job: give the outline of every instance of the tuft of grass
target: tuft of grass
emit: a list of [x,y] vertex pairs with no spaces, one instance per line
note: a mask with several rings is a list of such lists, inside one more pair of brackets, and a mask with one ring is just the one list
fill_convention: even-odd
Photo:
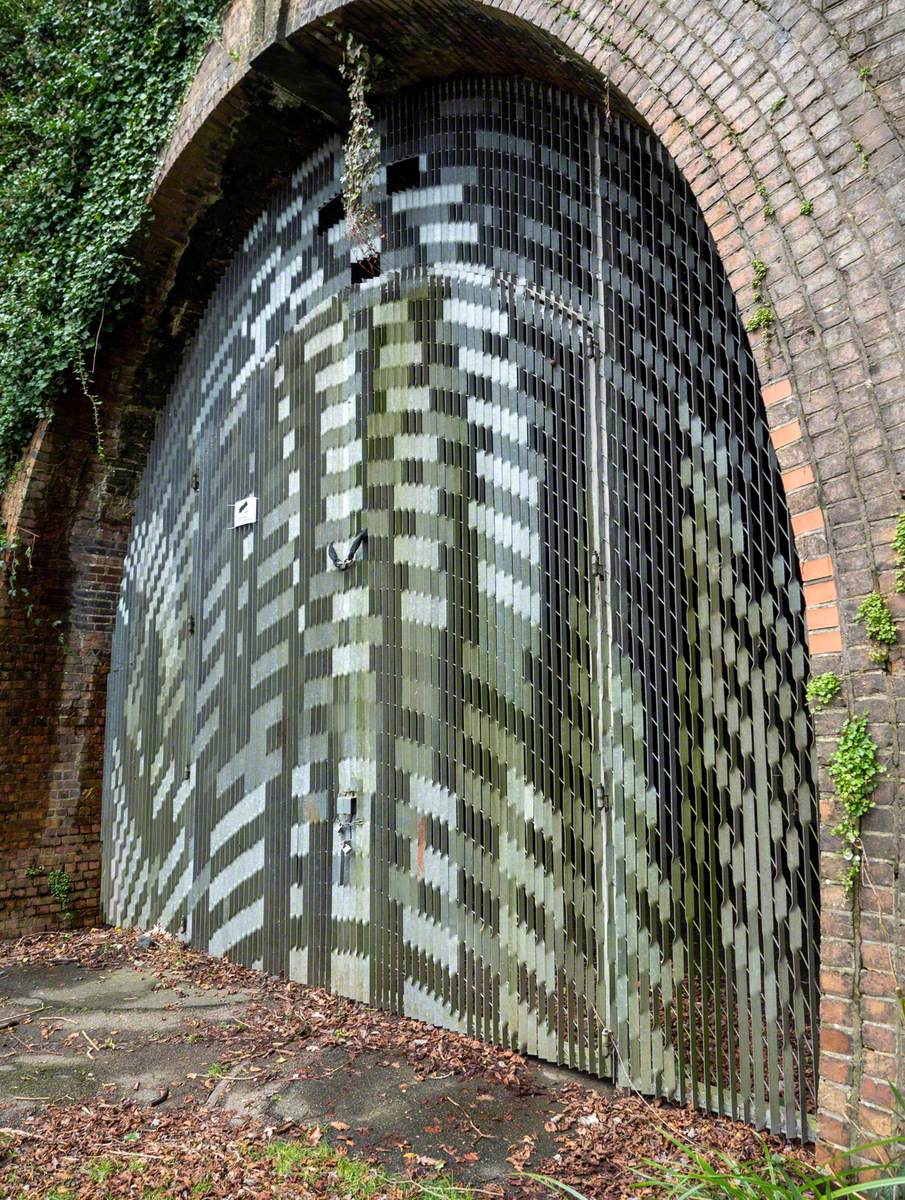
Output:
[[413,1200],[417,1198],[424,1198],[424,1200],[478,1200],[472,1189],[458,1185],[451,1179],[442,1176],[430,1181],[412,1181],[408,1186],[415,1189]]
[[316,1188],[329,1181],[329,1195],[337,1200],[370,1200],[390,1194],[403,1200],[476,1200],[472,1190],[461,1186],[444,1175],[426,1180],[393,1179],[379,1167],[331,1146],[325,1140],[313,1145],[303,1142],[276,1140],[268,1145],[263,1153],[272,1160],[274,1173],[278,1178],[299,1180]]
[[[819,1200],[863,1200],[880,1192],[891,1197],[897,1188],[905,1186],[905,1174],[895,1174],[895,1165],[879,1169],[885,1173],[883,1178],[870,1178],[878,1169],[853,1164],[856,1156],[880,1149],[897,1148],[900,1159],[905,1152],[905,1138],[895,1136],[852,1149],[839,1166],[831,1170],[774,1151],[763,1141],[758,1158],[742,1160],[722,1151],[713,1150],[705,1152],[664,1132],[664,1136],[682,1153],[682,1164],[647,1161],[637,1173],[639,1189],[652,1189],[658,1200]],[[579,1191],[552,1178],[525,1173],[527,1177],[575,1200],[588,1200]]]
[[103,1183],[113,1175],[117,1168],[113,1160],[106,1157],[101,1157],[89,1163],[85,1169],[85,1171],[91,1181],[97,1183]]
[[334,1170],[337,1183],[345,1193],[357,1200],[374,1196],[377,1192],[385,1188],[387,1181],[386,1177],[363,1160],[341,1156],[336,1159]]
[[300,1142],[280,1140],[275,1140],[267,1146],[266,1153],[274,1162],[274,1171],[279,1178],[286,1178],[303,1169],[314,1167],[322,1167],[333,1159],[334,1153],[328,1145],[323,1143],[313,1146]]

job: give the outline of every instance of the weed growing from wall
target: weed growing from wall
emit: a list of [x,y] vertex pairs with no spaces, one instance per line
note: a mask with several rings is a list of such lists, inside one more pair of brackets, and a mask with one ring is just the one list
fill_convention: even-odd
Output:
[[806,688],[806,700],[811,712],[826,707],[839,695],[841,688],[841,683],[838,676],[832,672],[826,672],[821,674],[813,676],[809,681]]
[[755,312],[745,325],[748,332],[755,332],[761,330],[765,330],[769,334],[772,330],[774,319],[774,315],[770,307],[762,305]]
[[760,303],[762,299],[762,289],[769,269],[766,263],[759,259],[753,259],[752,264],[753,277],[752,284],[754,300]]
[[905,593],[905,512],[902,512],[897,519],[892,545],[896,567],[895,588],[898,593]]
[[[70,901],[72,885],[71,878],[64,868],[60,867],[46,871],[48,891],[52,898],[58,903],[62,919],[67,922],[72,920],[74,915]],[[39,878],[45,874],[45,870],[33,864],[24,870],[27,879],[31,880]]]
[[872,661],[887,669],[889,662],[889,647],[897,643],[897,632],[888,603],[880,592],[874,591],[867,596],[857,611],[856,620],[864,625],[867,634],[874,647],[869,656]]
[[98,342],[123,310],[137,277],[129,249],[143,219],[156,160],[207,39],[215,35],[222,0],[156,0],[152,3],[125,3],[121,0],[0,0],[0,417],[0,482],[7,477],[39,418],[50,414],[67,374],[74,370],[87,388]]
[[841,838],[843,843],[843,855],[848,864],[843,879],[843,890],[848,894],[861,874],[862,848],[860,833],[861,819],[874,805],[873,794],[885,769],[878,761],[878,748],[868,731],[866,717],[851,716],[846,720],[835,752],[828,769],[843,809],[843,817],[832,830],[833,835]]
[[48,871],[48,889],[51,895],[59,905],[62,918],[67,921],[73,919],[73,914],[70,903],[71,895],[71,879],[67,872],[61,868]]

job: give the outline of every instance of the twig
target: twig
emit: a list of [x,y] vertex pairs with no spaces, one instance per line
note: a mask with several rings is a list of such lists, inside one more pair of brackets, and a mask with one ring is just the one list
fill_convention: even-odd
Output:
[[496,1136],[487,1134],[480,1129],[461,1105],[450,1097],[442,1097],[450,1104],[457,1108],[463,1115],[479,1139],[484,1138],[490,1140],[500,1140]]
[[48,1135],[36,1132],[8,1127],[0,1127],[0,1135],[19,1137],[29,1139],[46,1140]]
[[153,1159],[161,1161],[171,1161],[168,1156],[162,1155],[144,1153],[136,1151],[131,1151],[119,1150],[111,1148],[104,1148],[104,1154],[108,1154],[132,1158],[149,1159]]
[[25,1010],[17,1016],[16,1020],[20,1020],[31,1017],[47,1008],[48,1007],[46,1003],[41,1003],[39,1006],[34,1008]]
[[81,1030],[81,1034],[89,1044],[95,1051],[100,1052],[101,1047],[83,1030]]

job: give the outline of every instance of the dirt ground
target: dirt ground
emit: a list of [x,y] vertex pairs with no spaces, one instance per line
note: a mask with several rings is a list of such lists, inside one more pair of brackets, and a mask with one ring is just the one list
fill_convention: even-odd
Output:
[[734,1122],[617,1093],[605,1085],[433,1027],[260,974],[188,950],[169,937],[106,929],[0,944],[0,1197],[16,1200],[97,1200],[223,1197],[392,1196],[487,1196],[552,1194],[523,1172],[550,1175],[595,1198],[637,1194],[638,1171],[646,1160],[682,1157],[672,1138],[745,1156],[758,1147],[754,1131]]

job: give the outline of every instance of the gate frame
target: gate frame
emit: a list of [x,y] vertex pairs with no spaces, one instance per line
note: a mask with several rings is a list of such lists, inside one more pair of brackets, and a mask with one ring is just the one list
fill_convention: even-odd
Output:
[[[53,923],[50,908],[17,893],[16,881],[35,856],[62,855],[70,862],[82,918],[96,915],[97,814],[112,617],[131,516],[131,501],[171,363],[179,359],[215,274],[286,165],[287,138],[305,141],[341,117],[330,17],[366,39],[384,26],[399,49],[387,59],[396,86],[455,69],[456,48],[448,44],[455,21],[470,22],[461,44],[486,73],[518,56],[521,73],[598,90],[625,97],[672,154],[700,203],[744,315],[757,310],[750,261],[768,261],[773,336],[753,335],[767,415],[783,473],[808,606],[809,649],[816,670],[838,670],[848,697],[866,701],[890,769],[865,835],[876,890],[863,892],[856,919],[838,883],[843,864],[834,838],[823,837],[823,937],[820,1137],[827,1147],[842,1147],[892,1128],[890,1078],[903,1085],[905,1036],[894,1004],[901,898],[894,884],[901,855],[902,819],[894,805],[901,685],[868,661],[869,645],[853,619],[860,599],[875,586],[893,593],[892,529],[900,504],[905,339],[890,290],[901,285],[905,235],[895,232],[895,207],[905,183],[905,137],[886,92],[865,80],[830,21],[801,2],[784,15],[783,29],[759,6],[725,3],[695,21],[680,0],[640,0],[629,15],[592,0],[575,0],[568,12],[554,0],[233,0],[224,16],[222,41],[211,45],[192,86],[155,180],[150,228],[140,253],[144,285],[140,300],[101,350],[96,391],[102,397],[108,460],[94,460],[90,412],[74,387],[51,424],[42,421],[2,506],[9,533],[34,537],[35,604],[65,622],[63,652],[0,597],[9,682],[2,705],[24,732],[24,750],[5,780],[0,801],[18,814],[25,799],[30,820],[10,836],[10,863],[3,880],[14,896],[0,929],[19,932]],[[840,717],[829,711],[816,719],[818,758],[827,765]],[[797,90],[774,121],[769,102],[785,80]],[[831,827],[835,802],[824,775],[821,814]]]

